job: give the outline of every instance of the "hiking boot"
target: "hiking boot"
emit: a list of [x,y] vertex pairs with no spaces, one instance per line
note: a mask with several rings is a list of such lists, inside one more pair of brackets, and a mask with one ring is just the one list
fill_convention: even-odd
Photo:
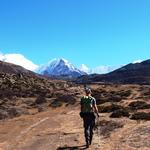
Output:
[[89,148],[90,143],[88,139],[86,142],[86,148]]
[[89,148],[89,144],[87,142],[86,144],[86,148]]
[[92,143],[92,141],[90,141],[89,144],[90,146]]

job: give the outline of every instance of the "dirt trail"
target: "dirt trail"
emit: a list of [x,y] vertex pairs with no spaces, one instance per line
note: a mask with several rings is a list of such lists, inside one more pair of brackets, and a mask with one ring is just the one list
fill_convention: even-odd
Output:
[[[49,111],[30,116],[23,116],[13,119],[5,121],[0,121],[0,150],[75,150],[84,149],[84,144],[85,144],[84,140],[83,129],[82,121],[79,116],[79,111],[77,107],[72,109],[65,109],[49,110]],[[148,143],[148,139],[150,139],[150,122],[138,123],[134,121],[129,121],[123,126],[125,127],[113,131],[110,137],[106,138],[102,136],[94,135],[93,143],[89,150],[133,150],[137,149],[142,150],[146,150],[150,149],[150,144]],[[142,142],[141,144],[140,139]],[[147,142],[146,141],[147,138]]]

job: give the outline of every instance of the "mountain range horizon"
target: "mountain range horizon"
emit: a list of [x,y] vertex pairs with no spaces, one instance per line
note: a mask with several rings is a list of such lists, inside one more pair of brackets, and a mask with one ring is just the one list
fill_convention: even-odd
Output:
[[[149,76],[150,76],[149,72],[150,68],[150,59],[146,60],[141,62],[137,61],[133,63],[130,63],[121,67],[118,68],[108,73],[102,74],[89,74],[75,67],[67,60],[63,58],[59,58],[61,59],[55,59],[49,62],[48,65],[43,66],[38,70],[35,72],[30,71],[32,75],[33,74],[36,74],[40,76],[50,77],[51,79],[70,80],[74,82],[83,84],[88,83],[99,82],[106,83],[110,83],[129,84],[150,84],[150,80]],[[11,73],[13,73],[15,70],[15,73],[24,74],[24,72],[29,72],[29,70],[27,70],[23,67],[18,65],[14,65],[13,63],[6,63],[3,61],[1,61],[2,65],[1,66],[2,72],[7,73],[7,71]],[[6,67],[9,66],[11,67]]]
[[[76,67],[77,66],[71,63],[66,59],[62,57],[58,58],[50,59],[50,61],[47,61],[49,62],[42,65],[38,65],[31,61],[21,54],[4,54],[0,53],[0,60],[6,62],[12,63],[18,65],[19,65],[31,71],[39,73],[37,72],[41,67],[45,67],[47,66],[52,62],[58,60],[56,61],[61,60],[63,60],[70,63],[71,64],[76,68],[88,74],[104,74],[108,73],[128,64],[127,62],[126,64],[110,65],[99,65],[98,63],[97,67],[89,67],[83,62],[80,66]],[[143,61],[140,59],[136,59],[138,60],[135,60],[131,62],[128,63],[136,63],[141,62]]]

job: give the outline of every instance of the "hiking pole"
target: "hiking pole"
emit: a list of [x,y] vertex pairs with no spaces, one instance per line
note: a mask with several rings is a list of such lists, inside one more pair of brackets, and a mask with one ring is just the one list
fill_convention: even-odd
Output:
[[99,145],[97,146],[100,146],[100,139],[101,141],[100,136],[100,120],[98,116],[97,118],[97,131],[98,139],[98,143]]

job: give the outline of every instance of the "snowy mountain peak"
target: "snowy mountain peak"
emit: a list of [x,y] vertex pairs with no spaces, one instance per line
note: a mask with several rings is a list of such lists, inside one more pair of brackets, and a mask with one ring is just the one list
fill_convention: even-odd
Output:
[[40,73],[44,75],[51,76],[68,76],[69,78],[72,77],[70,78],[74,77],[78,77],[82,75],[85,75],[86,73],[78,69],[67,60],[63,58],[59,58],[61,59],[55,59],[49,62],[47,65],[40,67],[39,72]]
[[52,63],[57,64],[61,63],[66,64],[70,63],[68,62],[69,61],[63,58],[60,58],[56,59],[56,58],[52,60],[48,63],[51,64]]

